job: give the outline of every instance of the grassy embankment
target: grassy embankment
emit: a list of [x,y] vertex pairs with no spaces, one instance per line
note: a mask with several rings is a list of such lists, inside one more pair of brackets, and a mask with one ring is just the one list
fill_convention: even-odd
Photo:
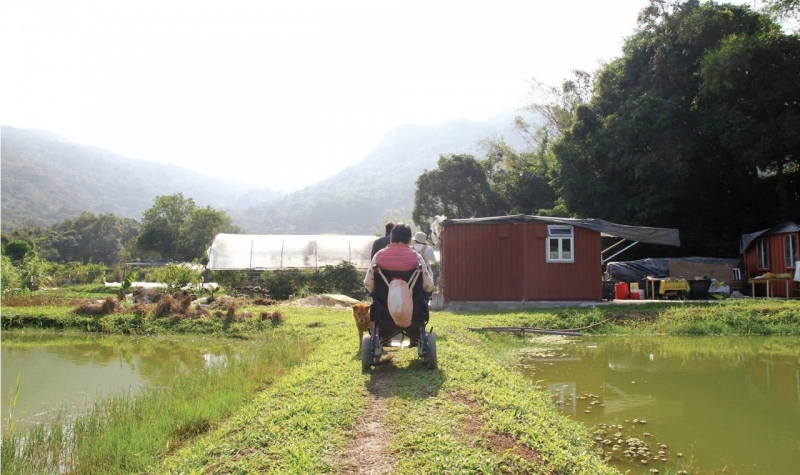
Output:
[[[470,332],[468,326],[530,326],[540,328],[580,328],[614,317],[611,321],[590,330],[594,333],[800,334],[800,306],[799,302],[754,301],[579,309],[560,309],[519,312],[485,312],[462,315],[434,313],[431,322],[439,336],[440,371],[430,371],[420,365],[412,350],[397,351],[392,362],[362,374],[352,320],[347,311],[320,309],[285,309],[287,323],[267,332],[294,341],[305,341],[313,350],[307,359],[260,392],[256,387],[236,405],[225,420],[210,422],[175,438],[175,429],[158,429],[174,438],[151,449],[120,445],[111,450],[75,446],[75,459],[96,461],[75,472],[129,473],[142,471],[141,464],[134,467],[129,460],[149,451],[146,471],[171,473],[186,472],[243,472],[310,473],[348,471],[357,460],[340,455],[352,450],[358,436],[357,423],[379,417],[370,403],[378,397],[386,408],[380,417],[386,427],[387,447],[381,454],[396,473],[482,472],[487,473],[614,473],[593,450],[587,429],[557,414],[546,395],[502,363],[518,341],[499,335]],[[22,307],[3,308],[3,327],[7,329],[21,324],[135,333],[182,331],[171,319],[130,319],[121,314],[83,320],[56,306],[56,311]],[[220,334],[260,334],[259,323],[235,322],[227,326],[208,323],[193,328]],[[120,423],[118,441],[131,440],[130,426]],[[98,431],[115,424],[112,417],[102,416]],[[192,397],[205,402],[216,391],[226,391],[224,383],[219,390]],[[61,442],[42,440],[42,447],[58,447]],[[152,431],[140,438],[154,438]],[[133,413],[127,406],[120,413]],[[47,451],[34,454],[41,458]]]

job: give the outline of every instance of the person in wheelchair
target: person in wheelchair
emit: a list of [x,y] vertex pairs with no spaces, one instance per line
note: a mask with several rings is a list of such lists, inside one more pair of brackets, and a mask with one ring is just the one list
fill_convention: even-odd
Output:
[[[428,300],[435,287],[427,266],[417,252],[410,245],[412,234],[411,229],[406,223],[397,223],[391,232],[390,245],[376,253],[370,264],[364,283],[373,300],[370,312],[372,321],[377,322],[381,340],[384,345],[394,336],[400,333],[408,336],[411,347],[418,345],[422,326],[427,323],[429,314]],[[409,327],[398,326],[393,320],[387,308],[388,285],[383,277],[389,281],[398,278],[408,281],[417,269],[420,273],[411,289],[414,303],[413,317]],[[379,269],[383,276],[376,277]]]

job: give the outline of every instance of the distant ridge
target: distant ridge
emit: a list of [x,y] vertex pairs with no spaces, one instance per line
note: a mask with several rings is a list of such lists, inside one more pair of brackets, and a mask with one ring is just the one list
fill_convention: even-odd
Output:
[[389,219],[410,221],[416,180],[425,170],[436,168],[440,154],[470,153],[480,158],[483,154],[478,142],[488,138],[502,138],[514,148],[523,149],[525,145],[513,126],[514,111],[508,111],[485,121],[457,120],[429,126],[405,125],[393,129],[375,150],[366,155],[360,162],[316,184],[286,195],[266,189],[245,189],[179,167],[130,158],[95,147],[75,144],[51,132],[3,126],[0,130],[1,149],[2,227],[5,231],[24,226],[46,226],[88,211],[96,214],[108,213],[140,220],[142,212],[151,207],[156,196],[179,193],[194,199],[199,206],[208,206],[228,212],[235,224],[249,233],[272,234],[373,234],[381,231],[383,223]]
[[0,130],[0,141],[2,208],[2,229],[7,230],[22,226],[46,226],[88,211],[96,214],[108,213],[140,220],[142,212],[152,206],[155,196],[181,192],[187,197],[193,198],[199,206],[211,206],[218,209],[244,207],[278,197],[280,193],[263,190],[245,190],[179,167],[130,158],[95,147],[75,144],[52,132],[3,126]]
[[251,207],[234,217],[236,222],[252,233],[297,234],[341,233],[350,234],[373,234],[383,229],[382,224],[389,219],[411,221],[411,211],[413,204],[416,180],[425,170],[436,168],[440,154],[468,153],[480,158],[483,154],[477,142],[489,138],[504,138],[508,144],[521,150],[526,146],[513,127],[513,118],[520,113],[509,111],[482,122],[465,120],[450,121],[437,125],[420,126],[412,125],[400,126],[391,131],[379,146],[358,163],[327,179],[275,201]]

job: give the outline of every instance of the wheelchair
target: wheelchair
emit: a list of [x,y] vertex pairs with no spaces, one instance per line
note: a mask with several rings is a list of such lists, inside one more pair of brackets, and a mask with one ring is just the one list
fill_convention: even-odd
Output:
[[380,269],[376,264],[373,268],[375,273],[374,286],[370,308],[370,317],[372,328],[370,335],[364,335],[361,344],[362,370],[368,370],[379,361],[384,348],[390,345],[392,339],[398,335],[402,335],[408,338],[410,348],[416,347],[419,356],[424,364],[430,369],[438,369],[438,363],[436,345],[436,335],[432,333],[432,329],[426,330],[430,315],[429,306],[430,294],[423,291],[422,278],[418,278],[411,289],[413,301],[413,312],[410,326],[403,328],[396,325],[389,312],[387,303],[388,293],[388,286],[384,280],[377,275],[379,270],[389,281],[399,278],[409,282],[417,268],[404,271],[391,271]]

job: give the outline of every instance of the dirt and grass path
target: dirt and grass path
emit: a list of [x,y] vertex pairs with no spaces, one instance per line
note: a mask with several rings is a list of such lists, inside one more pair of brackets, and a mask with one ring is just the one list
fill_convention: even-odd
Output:
[[587,430],[557,415],[544,395],[534,390],[531,384],[491,359],[481,349],[480,335],[470,335],[460,324],[438,324],[440,370],[432,371],[423,366],[413,349],[388,350],[383,363],[368,372],[362,372],[351,316],[343,311],[323,311],[304,315],[287,315],[286,331],[317,340],[317,349],[301,364],[218,427],[167,457],[155,473],[330,473],[353,474],[454,473],[617,473],[605,465],[591,448]]

